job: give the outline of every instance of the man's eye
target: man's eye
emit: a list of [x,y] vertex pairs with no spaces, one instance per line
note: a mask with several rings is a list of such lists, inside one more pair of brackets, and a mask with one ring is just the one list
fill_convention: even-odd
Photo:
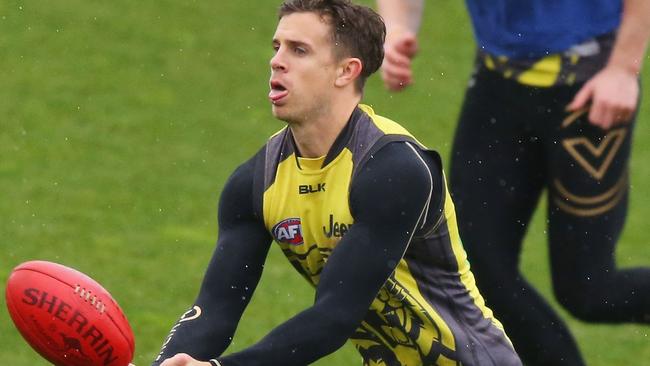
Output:
[[303,55],[307,53],[306,49],[305,49],[301,47],[295,47],[294,50],[294,52],[300,55]]

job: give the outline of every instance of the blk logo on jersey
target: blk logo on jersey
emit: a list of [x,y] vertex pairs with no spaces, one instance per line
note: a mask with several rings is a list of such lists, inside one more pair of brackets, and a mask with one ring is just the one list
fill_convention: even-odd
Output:
[[315,193],[325,191],[325,183],[319,183],[316,185],[299,185],[299,194],[303,195],[304,194]]
[[294,245],[300,245],[304,243],[303,239],[302,232],[301,222],[299,218],[289,218],[280,222],[273,227],[272,232],[273,236],[276,241],[287,244]]

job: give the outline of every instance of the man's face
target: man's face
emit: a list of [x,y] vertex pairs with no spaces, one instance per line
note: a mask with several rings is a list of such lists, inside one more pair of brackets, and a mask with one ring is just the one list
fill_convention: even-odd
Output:
[[275,117],[284,121],[297,123],[317,117],[327,112],[330,106],[331,97],[336,90],[335,83],[337,71],[337,63],[334,55],[330,27],[319,15],[309,12],[287,14],[280,19],[273,40],[273,46],[275,54],[270,61],[271,71],[269,99],[272,103],[272,112]]

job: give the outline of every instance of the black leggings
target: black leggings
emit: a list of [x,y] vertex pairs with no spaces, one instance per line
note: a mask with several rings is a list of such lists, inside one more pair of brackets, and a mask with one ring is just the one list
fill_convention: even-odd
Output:
[[617,270],[614,255],[615,247],[625,220],[628,190],[628,165],[634,121],[605,131],[589,124],[586,113],[572,116],[564,110],[581,85],[571,87],[533,88],[502,78],[499,74],[483,69],[477,73],[467,91],[453,145],[450,184],[459,219],[459,229],[480,289],[513,342],[523,361],[529,365],[584,365],[574,340],[562,320],[526,280],[518,267],[522,241],[529,222],[543,190],[547,189],[549,250],[554,293],[559,303],[580,320],[598,322],[650,322],[650,268]]

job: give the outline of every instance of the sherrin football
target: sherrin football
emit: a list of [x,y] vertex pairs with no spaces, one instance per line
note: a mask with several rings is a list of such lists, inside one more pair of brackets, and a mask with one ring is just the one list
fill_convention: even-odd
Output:
[[27,342],[42,356],[57,366],[127,366],[134,356],[134,336],[125,315],[110,294],[98,283],[83,273],[59,264],[43,261],[30,261],[19,265],[12,272],[8,280],[5,293],[8,310],[15,325]]

